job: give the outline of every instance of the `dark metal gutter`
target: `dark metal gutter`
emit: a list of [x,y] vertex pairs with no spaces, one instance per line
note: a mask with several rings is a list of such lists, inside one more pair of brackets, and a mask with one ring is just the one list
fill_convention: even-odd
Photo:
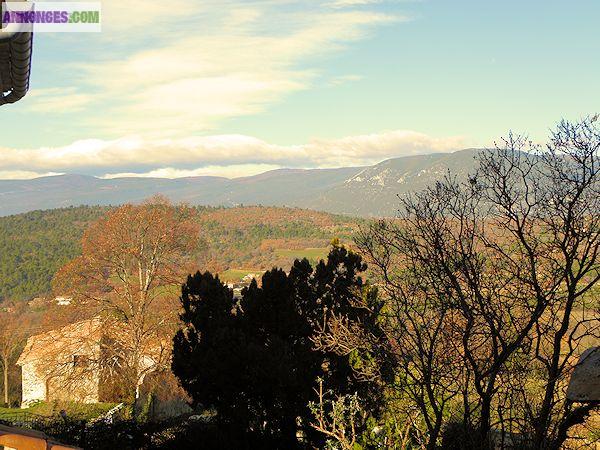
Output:
[[14,103],[23,98],[29,90],[33,42],[33,33],[31,29],[24,29],[32,25],[11,24],[7,27],[0,29],[0,106],[7,104]]

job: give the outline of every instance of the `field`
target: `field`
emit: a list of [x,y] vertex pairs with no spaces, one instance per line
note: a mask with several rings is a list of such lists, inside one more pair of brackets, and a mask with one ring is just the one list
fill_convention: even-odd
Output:
[[258,269],[229,269],[219,274],[219,278],[224,282],[237,282],[242,280],[242,278],[249,274],[261,274],[265,271]]
[[[326,259],[329,249],[328,247],[321,247],[319,248],[287,249],[282,248],[273,250],[275,257],[280,260],[283,259],[290,261],[306,258],[313,264],[317,263],[320,259]],[[220,279],[224,282],[237,282],[242,280],[242,278],[249,274],[261,275],[266,270],[255,268],[233,268],[221,272],[219,275]]]
[[296,259],[301,259],[305,258],[313,263],[317,262],[322,259],[326,259],[329,249],[330,248],[324,247],[322,248],[308,248],[296,250],[292,249],[276,249],[275,252],[276,256],[281,257]]

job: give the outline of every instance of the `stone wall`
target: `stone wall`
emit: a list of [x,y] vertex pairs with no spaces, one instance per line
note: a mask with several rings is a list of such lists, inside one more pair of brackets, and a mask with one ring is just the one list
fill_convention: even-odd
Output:
[[34,362],[28,362],[22,365],[22,407],[24,408],[37,401],[41,401],[46,400],[46,380],[40,375],[36,369]]

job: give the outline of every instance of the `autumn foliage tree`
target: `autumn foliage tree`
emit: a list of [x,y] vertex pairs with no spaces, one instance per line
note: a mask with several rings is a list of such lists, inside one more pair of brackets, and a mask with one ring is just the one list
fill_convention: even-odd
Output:
[[54,288],[57,293],[72,296],[76,306],[84,310],[87,315],[100,315],[105,321],[108,329],[112,330],[111,344],[104,347],[109,350],[101,364],[111,378],[118,380],[126,399],[131,401],[136,388],[146,374],[158,368],[168,366],[170,354],[170,336],[177,319],[177,286],[185,273],[189,273],[191,258],[198,241],[198,227],[194,219],[193,210],[185,206],[174,206],[162,198],[154,198],[140,205],[125,205],[110,212],[91,226],[84,234],[82,242],[82,255],[64,266],[55,277]]

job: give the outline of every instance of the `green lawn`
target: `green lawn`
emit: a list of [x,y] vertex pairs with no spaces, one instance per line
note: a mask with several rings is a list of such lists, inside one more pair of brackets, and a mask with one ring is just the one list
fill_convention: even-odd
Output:
[[221,281],[226,282],[236,282],[241,280],[245,276],[249,274],[255,274],[259,275],[265,272],[264,270],[242,269],[230,269],[218,274]]
[[[323,248],[308,248],[292,250],[294,249],[275,249],[274,252],[276,256],[281,258],[300,259],[306,258],[313,264],[322,259],[326,259],[330,249],[328,246]],[[224,282],[237,282],[250,273],[259,275],[265,272],[264,270],[248,268],[237,268],[235,269],[229,269],[219,273],[219,278]]]
[[67,416],[74,419],[87,420],[95,418],[107,412],[117,404],[111,403],[83,404],[72,402],[41,402],[31,407],[22,409],[20,408],[8,408],[0,407],[0,420],[5,419],[12,419],[21,414],[25,415],[28,413],[37,415],[50,417],[58,415],[63,408],[67,412]]
[[276,255],[282,257],[289,257],[295,259],[301,259],[305,258],[312,262],[317,262],[322,259],[326,259],[329,252],[330,248],[327,247],[323,248],[308,248],[295,250],[285,249],[276,249],[275,252]]

